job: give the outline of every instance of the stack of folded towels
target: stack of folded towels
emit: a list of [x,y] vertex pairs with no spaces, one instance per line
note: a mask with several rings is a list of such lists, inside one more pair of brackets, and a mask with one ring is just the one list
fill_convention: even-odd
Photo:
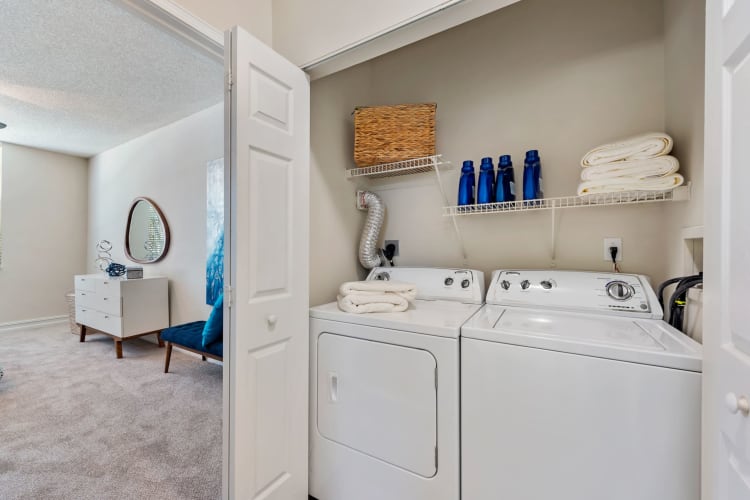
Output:
[[649,133],[597,147],[588,152],[581,160],[582,167],[581,180],[577,192],[579,196],[628,191],[669,191],[683,184],[685,179],[678,173],[679,161],[668,154],[672,151],[673,141],[671,137],[662,133]]
[[415,285],[409,283],[373,280],[369,281],[348,282],[341,285],[337,299],[339,308],[347,313],[400,312],[405,311],[416,297],[417,291]]

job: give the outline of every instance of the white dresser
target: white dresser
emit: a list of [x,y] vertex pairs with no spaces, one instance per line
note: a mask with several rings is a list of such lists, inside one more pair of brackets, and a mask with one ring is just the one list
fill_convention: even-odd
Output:
[[113,278],[103,274],[75,275],[75,288],[76,322],[82,325],[80,341],[84,343],[87,328],[91,328],[114,338],[117,358],[122,358],[122,341],[150,334],[156,334],[160,346],[164,346],[158,333],[169,326],[168,279],[164,277],[153,277],[138,279]]

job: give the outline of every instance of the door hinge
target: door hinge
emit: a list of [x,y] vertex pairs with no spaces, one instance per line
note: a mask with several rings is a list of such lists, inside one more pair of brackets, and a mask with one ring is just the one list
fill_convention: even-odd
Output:
[[225,285],[224,288],[224,301],[226,305],[227,303],[227,307],[231,309],[233,302],[232,287],[229,285]]
[[233,80],[232,73],[228,71],[225,75],[225,85],[227,93],[232,91],[233,84]]

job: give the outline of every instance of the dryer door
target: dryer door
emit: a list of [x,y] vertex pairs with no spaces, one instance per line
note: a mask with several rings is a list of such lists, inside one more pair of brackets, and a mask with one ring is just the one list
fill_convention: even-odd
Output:
[[436,387],[437,363],[432,354],[424,350],[324,333],[318,338],[317,409],[317,423],[320,434],[330,440],[424,477],[433,477],[437,471],[436,457],[437,437],[437,400]]

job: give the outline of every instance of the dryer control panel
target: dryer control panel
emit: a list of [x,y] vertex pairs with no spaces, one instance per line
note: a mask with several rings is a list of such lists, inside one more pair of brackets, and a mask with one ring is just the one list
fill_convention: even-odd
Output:
[[476,270],[464,269],[423,268],[411,267],[375,267],[368,276],[366,280],[386,280],[404,282],[414,284],[417,289],[417,298],[423,300],[447,300],[473,304],[484,304],[484,273]]
[[493,272],[491,284],[487,296],[487,304],[493,304],[522,307],[554,309],[585,312],[595,312],[643,318],[662,319],[663,313],[655,294],[646,277],[641,275],[617,273],[551,270],[499,270]]

